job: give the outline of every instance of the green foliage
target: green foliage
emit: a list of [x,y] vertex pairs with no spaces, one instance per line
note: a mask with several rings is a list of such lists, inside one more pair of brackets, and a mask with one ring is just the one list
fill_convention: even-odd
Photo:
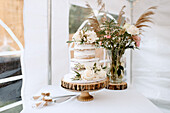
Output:
[[117,71],[118,76],[122,75],[121,74],[121,70],[119,68]]
[[[120,49],[116,51],[119,51],[119,55],[120,55],[125,52],[121,52],[126,50],[124,49],[134,49],[135,47],[135,45],[133,39],[132,40],[131,35],[126,32],[122,27],[117,25],[117,23],[113,20],[109,21],[105,21],[102,25],[101,29],[103,29],[98,33],[102,36],[98,38],[100,39],[98,40],[97,40],[96,44],[99,44],[100,41],[101,43],[100,47],[101,46],[109,50],[111,50],[114,48]],[[110,36],[112,38],[107,38],[106,36]]]
[[77,77],[80,77],[82,75],[76,71],[73,72],[75,72]]
[[77,74],[76,75],[74,78],[70,78],[73,80],[81,80],[81,74],[79,72],[75,71],[73,71]]
[[119,64],[119,69],[122,70],[124,70],[124,67],[120,65]]
[[108,67],[106,66],[104,67],[102,67],[102,69],[106,69]]
[[95,62],[93,66],[94,73],[97,73],[97,71],[101,71],[101,69],[97,68],[97,64]]
[[72,43],[74,41],[68,41],[65,43]]
[[136,49],[135,42],[132,37],[130,33],[129,35],[122,26],[118,26],[116,22],[113,20],[109,21],[106,21],[102,24],[101,29],[101,31],[99,33],[101,37],[100,36],[98,41],[97,39],[96,45],[103,47],[106,49],[111,51],[111,56],[112,60],[111,67],[110,71],[111,75],[115,75],[122,76],[122,73],[124,73],[124,68],[121,64],[120,60],[122,56],[125,52],[126,49]]

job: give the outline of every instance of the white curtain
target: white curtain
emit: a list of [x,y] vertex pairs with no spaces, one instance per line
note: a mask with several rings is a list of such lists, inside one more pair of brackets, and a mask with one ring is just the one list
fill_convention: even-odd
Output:
[[69,40],[69,5],[69,1],[67,0],[53,0],[52,3],[53,3],[52,10],[52,70],[53,80],[53,84],[54,84],[58,83],[56,84],[60,85],[61,77],[62,79],[63,75],[69,72],[69,61],[68,48],[68,44],[65,42]]
[[[31,98],[36,92],[42,88],[42,87],[47,85],[48,77],[47,79],[48,73],[47,67],[48,65],[48,40],[47,13],[47,0],[25,0],[24,3],[24,18],[25,50],[25,67],[26,69],[24,75],[24,81],[22,89],[23,94],[22,95],[23,103],[23,107],[25,108],[27,104],[27,100]],[[64,74],[68,73],[69,68],[68,61],[68,47],[66,43],[68,39],[68,31],[69,27],[68,26],[69,4],[68,0],[53,0],[52,3],[53,3],[52,10],[52,68],[52,74],[53,84],[60,83],[61,78]]]
[[151,6],[158,6],[156,13],[153,17],[155,24],[151,25],[152,26],[151,30],[150,28],[145,29],[144,36],[142,36],[142,41],[141,45],[140,50],[133,51],[133,77],[134,77],[133,81],[134,85],[138,91],[145,95],[148,98],[161,109],[165,113],[170,113],[170,60],[170,38],[169,34],[170,30],[170,1],[168,0],[154,0],[150,1],[146,0],[139,0],[134,7],[135,8],[134,13],[135,21],[141,13],[147,8]]
[[22,88],[23,92],[22,97],[23,103],[23,107],[24,109],[27,102],[28,99],[30,99],[30,95],[34,94],[36,91],[47,84],[47,66],[48,46],[47,39],[48,41],[47,34],[47,0],[41,0],[41,2],[38,0],[25,0],[24,3],[24,27],[25,47],[25,52],[24,56],[25,64],[25,73],[23,73],[24,77],[24,80]]

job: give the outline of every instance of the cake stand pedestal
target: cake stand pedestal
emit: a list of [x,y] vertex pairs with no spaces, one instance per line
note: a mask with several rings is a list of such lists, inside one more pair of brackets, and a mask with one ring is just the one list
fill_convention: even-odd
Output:
[[93,96],[88,93],[94,91],[95,91],[105,88],[106,86],[107,79],[102,80],[94,82],[84,83],[68,82],[63,79],[61,81],[61,87],[63,87],[63,88],[68,90],[71,91],[77,92],[81,92],[81,93],[78,97],[77,95],[77,100],[82,101],[89,101],[93,100]]
[[89,94],[89,92],[80,92],[82,93],[78,96],[77,97],[78,100],[81,101],[90,101],[94,99],[92,95]]

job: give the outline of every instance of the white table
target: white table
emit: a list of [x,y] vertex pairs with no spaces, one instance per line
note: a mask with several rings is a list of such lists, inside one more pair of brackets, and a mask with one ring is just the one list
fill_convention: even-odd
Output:
[[[135,89],[130,87],[126,90],[122,91],[116,91],[104,89],[96,92],[94,92],[90,93],[94,96],[94,100],[93,101],[85,102],[81,102],[76,99],[76,97],[74,97],[71,99],[65,102],[58,104],[58,103],[53,105],[38,109],[32,108],[32,102],[29,98],[27,103],[25,106],[27,107],[21,112],[24,113],[162,113],[159,109],[146,98],[142,95],[138,93]],[[50,91],[53,97],[54,95],[56,96],[70,94],[78,94],[76,93],[67,91],[58,86],[47,86],[39,91],[38,93],[40,93],[43,91]]]

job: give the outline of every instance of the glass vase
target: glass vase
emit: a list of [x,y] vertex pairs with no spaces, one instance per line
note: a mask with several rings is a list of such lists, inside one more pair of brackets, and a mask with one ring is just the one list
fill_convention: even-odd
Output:
[[107,59],[109,62],[107,65],[108,69],[107,76],[108,74],[109,81],[110,83],[117,84],[122,83],[123,78],[124,74],[125,59],[122,55],[119,59],[119,56],[114,56],[114,51],[110,50],[107,50]]

